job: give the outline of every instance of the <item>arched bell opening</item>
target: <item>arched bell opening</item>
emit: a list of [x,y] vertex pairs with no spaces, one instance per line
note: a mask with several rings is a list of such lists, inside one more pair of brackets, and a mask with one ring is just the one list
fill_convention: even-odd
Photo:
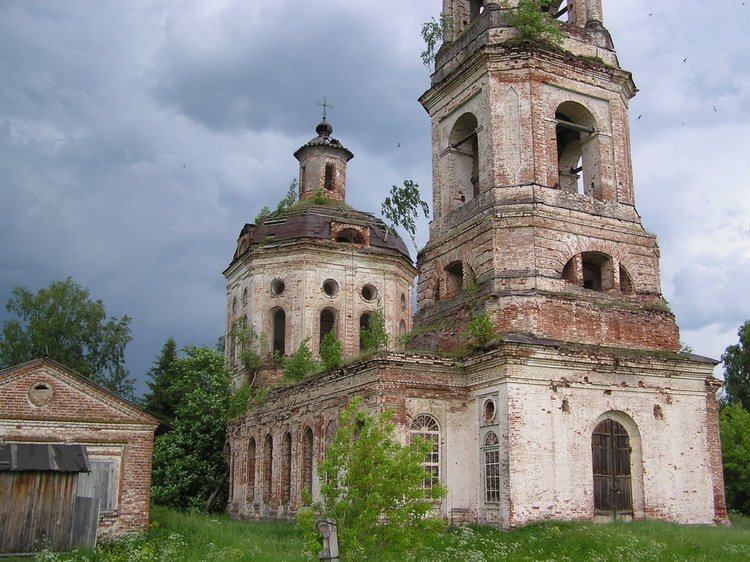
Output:
[[478,128],[478,122],[476,116],[471,113],[464,113],[456,122],[451,131],[449,139],[449,153],[451,160],[451,168],[454,174],[453,186],[449,208],[457,208],[479,195],[480,191],[479,179]]
[[599,148],[599,141],[595,119],[589,110],[579,103],[568,101],[559,105],[555,113],[558,166],[558,186],[564,191],[601,199],[601,180],[599,170],[600,165]]

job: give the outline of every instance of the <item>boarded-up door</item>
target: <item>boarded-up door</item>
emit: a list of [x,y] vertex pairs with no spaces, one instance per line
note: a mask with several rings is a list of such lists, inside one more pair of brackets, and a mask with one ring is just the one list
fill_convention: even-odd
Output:
[[633,512],[632,499],[631,470],[631,451],[628,433],[622,425],[615,421],[607,419],[598,424],[593,433],[592,444],[594,495],[595,511],[597,515],[609,516],[613,519],[626,518],[632,517]]

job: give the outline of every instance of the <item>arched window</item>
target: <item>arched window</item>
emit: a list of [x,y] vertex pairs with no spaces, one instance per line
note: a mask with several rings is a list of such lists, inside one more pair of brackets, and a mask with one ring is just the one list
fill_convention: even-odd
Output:
[[273,352],[282,354],[283,356],[286,352],[285,347],[286,325],[286,316],[285,311],[281,308],[276,308],[272,310],[272,314]]
[[302,442],[301,469],[301,487],[303,491],[307,490],[312,493],[313,469],[313,433],[311,428],[307,427],[303,435]]
[[336,242],[344,243],[357,244],[361,244],[365,242],[361,233],[355,229],[347,228],[339,232],[336,238]]
[[483,446],[484,464],[484,494],[485,502],[490,503],[496,503],[500,501],[500,471],[499,442],[497,434],[490,430],[485,437]]
[[283,437],[282,446],[282,464],[281,483],[282,492],[281,499],[282,503],[289,503],[291,496],[291,470],[292,448],[292,440],[290,432],[286,432]]
[[475,21],[484,10],[484,0],[469,0],[469,16],[470,22]]
[[322,349],[323,340],[325,336],[334,331],[336,327],[336,311],[330,308],[326,308],[320,312],[319,331],[319,349]]
[[243,306],[246,306],[248,302],[248,289],[246,288],[243,289],[242,298],[242,302]]
[[360,328],[360,338],[359,345],[360,351],[365,351],[365,342],[362,336],[362,332],[370,327],[370,323],[372,316],[372,312],[364,312],[360,317],[360,323],[359,321]]
[[620,289],[623,293],[628,294],[632,294],[635,292],[632,280],[629,274],[625,268],[621,263],[619,266],[619,283]]
[[454,190],[451,195],[452,200],[449,204],[449,208],[456,208],[471,200],[479,194],[479,172],[478,139],[477,131],[478,125],[476,117],[471,113],[464,113],[456,122],[450,134],[449,141],[449,146],[454,172]]
[[325,170],[324,185],[325,189],[329,191],[333,191],[335,187],[334,182],[334,165],[331,163],[327,163],[325,166]]
[[338,429],[338,423],[334,420],[330,420],[326,426],[325,443],[325,450],[326,454],[332,444]]
[[332,445],[336,435],[338,428],[338,424],[334,419],[328,422],[326,428],[324,450],[324,454],[327,456],[329,450]]
[[565,22],[569,21],[569,13],[571,9],[570,3],[566,0],[552,0],[547,7],[542,6],[540,11],[549,13],[552,18]]
[[426,455],[425,460],[422,465],[431,476],[423,481],[423,488],[430,489],[436,484],[440,482],[440,431],[436,420],[432,416],[425,414],[419,414],[412,422],[410,426],[410,440],[420,436],[432,444],[432,450]]
[[236,474],[236,453],[230,446],[229,465],[229,496],[228,501],[232,502],[234,498],[234,489],[237,483],[235,478]]
[[273,439],[270,433],[265,438],[264,448],[263,471],[263,502],[267,504],[271,503],[272,493],[272,483],[273,461]]
[[610,419],[605,419],[598,424],[594,430],[592,437],[592,458],[594,486],[594,501],[595,513],[599,515],[607,515],[615,519],[632,516],[633,512],[633,499],[631,475],[631,451],[629,435],[626,429],[617,421]]
[[[606,291],[614,288],[614,266],[612,258],[606,254],[599,252],[584,252],[571,258],[563,269],[562,278],[571,283],[595,291]],[[632,285],[626,271],[625,274],[626,278],[622,277],[622,270],[620,270],[621,288],[623,278],[626,284],[632,291]]]
[[450,299],[456,297],[461,291],[463,287],[464,277],[464,269],[461,261],[456,261],[447,266],[445,270],[446,276],[446,298]]
[[583,279],[583,284],[584,288],[600,291],[611,289],[613,285],[612,280],[612,261],[610,257],[605,254],[594,252],[584,252],[582,255]]
[[254,438],[251,438],[248,445],[247,456],[247,464],[246,471],[247,475],[246,480],[247,483],[246,492],[247,501],[253,501],[255,497],[256,469],[256,443]]
[[555,117],[557,123],[556,132],[558,163],[558,185],[564,191],[601,199],[600,181],[598,137],[596,133],[596,122],[592,114],[583,105],[569,101],[561,104],[556,110]]

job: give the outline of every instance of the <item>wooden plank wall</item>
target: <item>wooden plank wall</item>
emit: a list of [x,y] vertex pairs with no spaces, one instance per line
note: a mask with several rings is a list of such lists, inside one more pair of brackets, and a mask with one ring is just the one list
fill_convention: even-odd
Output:
[[0,472],[0,553],[27,553],[48,546],[55,550],[66,550],[70,548],[78,478],[78,473],[40,472],[5,472]]

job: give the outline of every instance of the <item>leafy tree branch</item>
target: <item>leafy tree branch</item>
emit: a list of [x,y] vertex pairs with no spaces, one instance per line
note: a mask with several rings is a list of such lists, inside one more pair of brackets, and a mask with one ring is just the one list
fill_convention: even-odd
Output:
[[390,227],[393,232],[396,227],[402,227],[409,235],[415,248],[417,248],[415,239],[416,227],[416,221],[419,217],[419,211],[421,210],[425,218],[429,218],[429,206],[425,201],[421,200],[418,184],[410,180],[405,180],[402,187],[393,185],[391,189],[390,194],[384,201],[381,206],[381,212],[384,218],[391,223]]

